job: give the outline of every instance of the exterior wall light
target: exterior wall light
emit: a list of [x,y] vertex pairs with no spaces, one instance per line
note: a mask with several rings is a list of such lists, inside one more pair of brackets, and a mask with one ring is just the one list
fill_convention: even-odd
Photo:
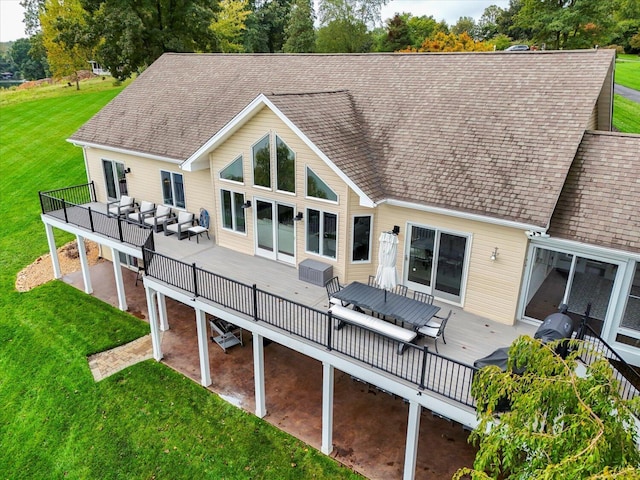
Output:
[[303,218],[303,212],[298,212],[296,216],[294,217],[294,221],[301,221]]
[[498,247],[495,247],[494,250],[491,255],[490,258],[491,261],[495,261],[497,258],[499,254],[498,253]]
[[243,209],[251,208],[252,204],[250,200],[247,200],[242,206]]

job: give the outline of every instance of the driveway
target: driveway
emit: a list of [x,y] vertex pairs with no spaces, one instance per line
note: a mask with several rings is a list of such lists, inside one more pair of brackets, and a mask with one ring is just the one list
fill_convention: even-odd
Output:
[[635,102],[640,103],[640,91],[633,89],[618,84],[614,84],[614,93],[622,96],[630,100]]

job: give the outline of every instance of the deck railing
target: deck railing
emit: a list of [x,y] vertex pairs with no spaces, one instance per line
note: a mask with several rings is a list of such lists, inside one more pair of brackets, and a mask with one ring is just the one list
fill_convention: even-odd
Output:
[[623,399],[630,399],[638,395],[640,388],[640,374],[636,368],[630,365],[612,348],[608,345],[592,327],[587,324],[588,318],[587,313],[577,333],[576,338],[589,342],[591,348],[583,354],[580,358],[586,365],[590,365],[603,356],[608,359],[613,369],[614,377],[620,384],[620,393]]
[[43,192],[39,192],[42,213],[49,215],[67,223],[72,224],[102,235],[139,248],[144,245],[153,249],[153,234],[149,226],[140,224],[125,218],[112,216],[92,209],[90,204],[95,201],[95,187],[92,181],[91,183]]
[[260,289],[253,285],[245,284],[201,268],[194,264],[186,263],[143,247],[146,275],[181,290],[247,316],[257,322],[263,322],[275,328],[356,360],[415,385],[418,389],[432,391],[470,407],[475,407],[475,401],[470,393],[471,385],[476,368],[428,351],[426,347],[398,341],[358,325],[348,324],[340,329],[336,329],[338,321],[327,312],[321,311]]

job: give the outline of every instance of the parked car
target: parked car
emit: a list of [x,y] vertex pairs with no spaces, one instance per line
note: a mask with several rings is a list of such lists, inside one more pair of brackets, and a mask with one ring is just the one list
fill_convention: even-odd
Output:
[[529,50],[529,46],[527,45],[513,45],[509,47],[504,51],[525,51]]

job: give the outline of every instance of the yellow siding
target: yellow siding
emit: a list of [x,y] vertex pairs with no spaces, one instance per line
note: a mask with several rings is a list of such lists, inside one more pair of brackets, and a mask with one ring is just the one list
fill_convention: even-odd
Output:
[[[513,324],[515,319],[520,289],[520,282],[527,249],[528,241],[522,230],[498,226],[485,223],[385,205],[377,207],[377,222],[375,226],[376,239],[382,231],[389,230],[395,225],[399,225],[401,229],[398,248],[398,263],[399,279],[404,279],[404,260],[407,229],[408,222],[458,233],[470,234],[469,247],[469,262],[463,307],[467,311],[507,324]],[[498,259],[491,262],[490,257],[495,247],[498,247]]]
[[200,208],[205,208],[211,213],[214,208],[210,179],[207,171],[188,172],[180,170],[177,164],[148,159],[126,154],[112,152],[95,148],[88,148],[86,152],[90,180],[95,182],[97,200],[101,202],[107,202],[106,187],[102,165],[102,159],[112,160],[124,163],[126,168],[131,168],[131,173],[127,174],[127,186],[129,194],[139,203],[144,200],[160,204],[164,203],[161,185],[161,170],[179,173],[183,175],[183,179],[185,194],[185,210],[193,212],[198,219]]
[[[255,204],[255,197],[271,200],[294,206],[296,211],[306,212],[306,208],[315,208],[338,215],[337,259],[335,260],[305,252],[305,221],[296,222],[296,263],[311,258],[333,265],[334,273],[342,278],[345,272],[346,250],[348,239],[344,233],[347,229],[347,210],[346,203],[348,187],[317,155],[268,108],[264,108],[210,155],[211,174],[218,208],[215,211],[216,236],[220,245],[249,254],[254,254],[254,208],[247,210],[247,229],[246,235],[221,229],[221,212],[219,206],[220,189],[225,189],[245,194],[245,199],[250,200]],[[253,186],[252,157],[252,146],[269,133],[277,135],[296,153],[296,195],[288,194]],[[305,198],[306,165],[312,168],[338,195],[339,204]],[[244,185],[219,180],[219,172],[241,154],[243,157]],[[274,173],[272,164],[272,179]]]

